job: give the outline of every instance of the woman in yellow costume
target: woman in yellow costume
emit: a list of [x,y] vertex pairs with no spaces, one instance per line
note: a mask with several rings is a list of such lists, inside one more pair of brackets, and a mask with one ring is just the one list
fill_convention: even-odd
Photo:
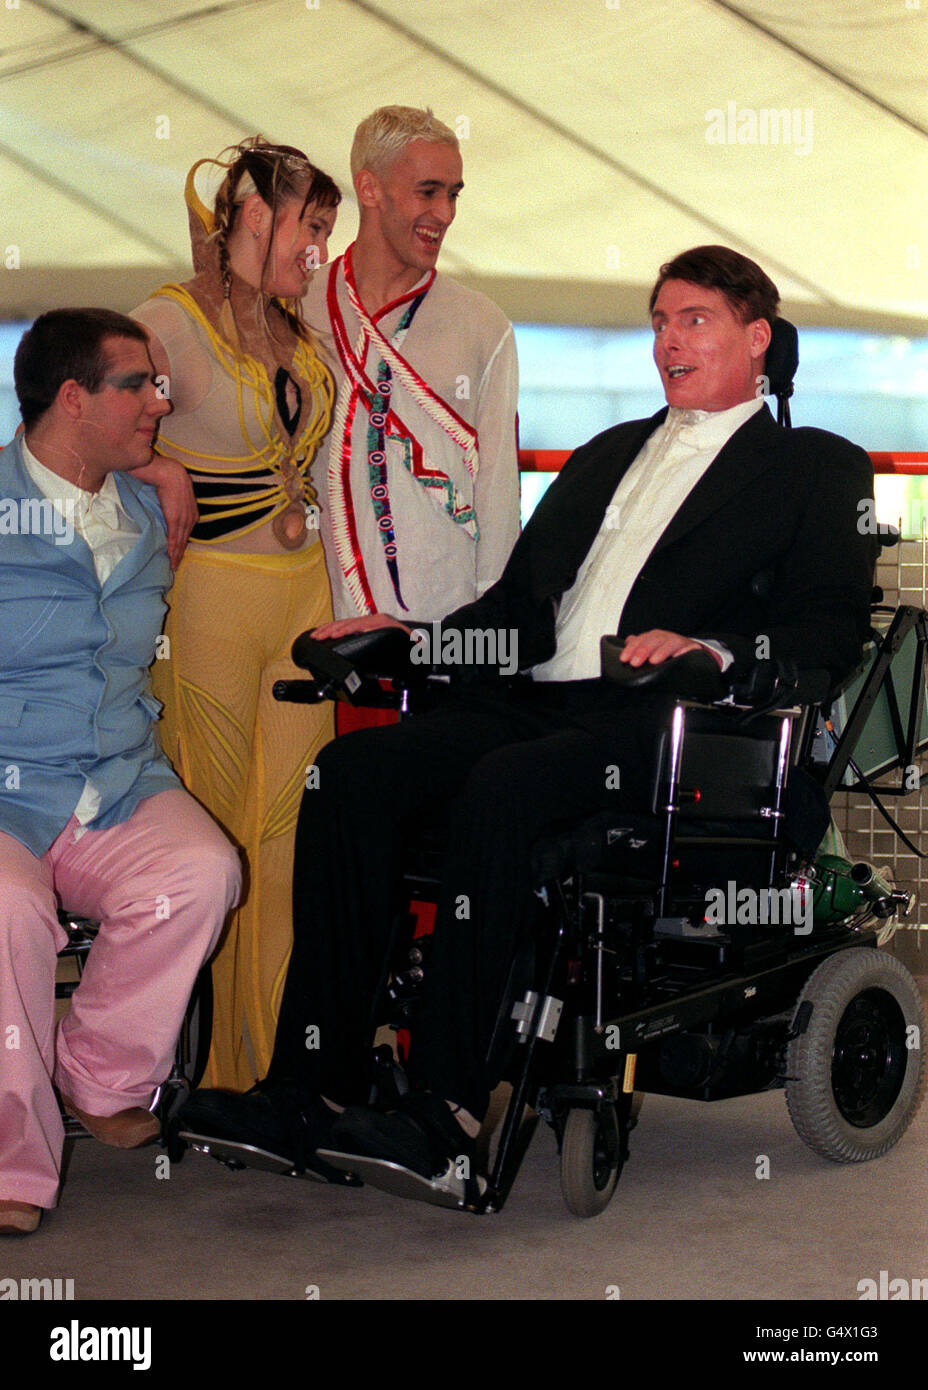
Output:
[[[201,512],[174,583],[163,651],[153,670],[155,693],[165,703],[161,742],[187,786],[245,851],[245,890],[213,964],[214,1028],[207,1084],[243,1091],[266,1073],[273,1045],[279,999],[292,939],[291,894],[294,833],[308,766],[333,733],[327,707],[279,704],[270,693],[275,680],[299,675],[288,654],[297,634],[330,619],[330,596],[309,469],[332,420],[333,381],[299,315],[310,267],[324,262],[341,195],[335,183],[292,147],[271,145],[256,137],[233,149],[229,161],[202,160],[191,170],[186,186],[195,276],[183,285],[165,285],[133,313],[149,329],[154,367],[167,376],[173,412],[162,421],[157,451],[185,464]],[[217,164],[226,170],[211,213],[198,196],[193,179],[200,164]]]

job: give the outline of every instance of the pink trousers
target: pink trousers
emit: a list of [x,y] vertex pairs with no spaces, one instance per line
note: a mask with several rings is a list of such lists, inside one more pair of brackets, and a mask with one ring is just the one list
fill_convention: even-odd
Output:
[[[242,875],[238,853],[212,819],[188,793],[177,788],[145,799],[127,822],[107,830],[87,830],[75,841],[76,820],[72,819],[45,855],[38,859],[15,838],[0,832],[0,1197],[53,1208],[57,1199],[64,1132],[52,1083],[86,1112],[107,1117],[129,1107],[148,1105],[157,1086],[166,1078],[194,979],[217,942],[226,915],[238,900]],[[56,919],[58,904],[101,923],[67,1015],[55,1031],[54,980],[57,953],[66,943],[66,934]]]

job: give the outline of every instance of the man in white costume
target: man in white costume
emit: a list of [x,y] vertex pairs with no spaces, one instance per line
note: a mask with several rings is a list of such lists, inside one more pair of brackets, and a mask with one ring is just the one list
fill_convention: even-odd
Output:
[[436,272],[435,264],[464,182],[457,137],[428,111],[395,106],[380,108],[358,126],[350,157],[360,211],[358,237],[341,258],[317,273],[303,302],[304,316],[329,352],[340,391],[328,451],[323,451],[314,477],[322,508],[322,527],[336,619],[383,611],[429,622],[478,597],[498,578],[519,533],[519,490],[516,437],[517,363],[512,326],[493,302]]

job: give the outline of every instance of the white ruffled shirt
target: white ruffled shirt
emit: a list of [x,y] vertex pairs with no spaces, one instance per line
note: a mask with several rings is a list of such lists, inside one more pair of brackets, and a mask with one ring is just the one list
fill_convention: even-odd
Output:
[[[553,658],[532,668],[533,679],[541,681],[562,681],[594,678],[600,675],[600,637],[617,631],[626,601],[653,548],[687,497],[733,434],[764,404],[762,396],[718,412],[671,408],[664,422],[654,431],[619,482],[600,529],[583,562],[572,587],[562,597],[556,624],[557,650]],[[725,670],[733,658],[720,643],[702,643],[723,656]]]
[[[334,617],[344,619],[365,611],[352,593],[345,568],[352,562],[351,549],[338,539],[340,513],[350,501],[357,544],[373,599],[373,609],[423,621],[437,619],[478,597],[498,579],[520,532],[520,513],[516,434],[518,375],[513,329],[501,310],[486,297],[463,287],[439,272],[407,331],[397,335],[408,301],[376,318],[377,326],[441,400],[478,433],[479,464],[473,480],[465,471],[462,450],[394,376],[391,405],[423,450],[424,466],[442,471],[475,510],[480,539],[475,540],[436,505],[428,490],[413,476],[403,440],[388,433],[385,444],[400,584],[406,612],[396,599],[384,554],[384,544],[372,503],[368,459],[368,412],[359,406],[346,438],[338,438],[334,427],[312,467],[322,511],[321,531],[332,588]],[[340,392],[346,390],[345,372],[335,346],[327,301],[328,278],[335,274],[337,300],[352,350],[359,344],[360,324],[348,297],[342,260],[317,272],[302,303],[306,320],[326,350]],[[366,342],[362,367],[375,382],[381,357],[373,342]],[[350,453],[345,499],[340,499],[339,462],[343,447]]]

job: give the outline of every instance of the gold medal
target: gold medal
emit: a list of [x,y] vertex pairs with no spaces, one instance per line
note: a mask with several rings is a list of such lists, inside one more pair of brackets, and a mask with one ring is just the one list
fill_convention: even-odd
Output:
[[286,549],[293,550],[302,548],[307,532],[305,506],[291,501],[288,506],[272,520],[272,530],[279,543]]

